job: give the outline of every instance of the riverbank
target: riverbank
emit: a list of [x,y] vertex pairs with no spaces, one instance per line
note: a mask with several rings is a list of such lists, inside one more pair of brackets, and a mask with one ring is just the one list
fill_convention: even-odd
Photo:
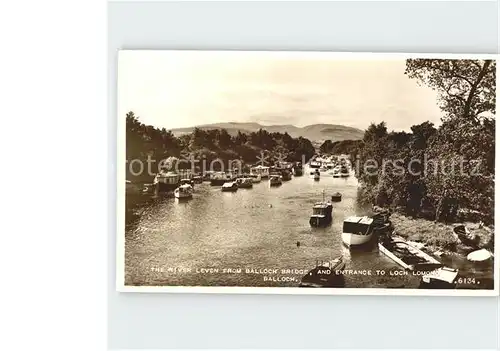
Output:
[[[459,223],[453,224],[446,224],[432,221],[420,218],[412,218],[398,213],[394,213],[389,217],[397,234],[408,240],[425,244],[428,249],[433,252],[466,254],[473,250],[460,242],[454,235],[453,228]],[[478,247],[485,248],[493,252],[494,250],[494,232],[493,228],[484,227],[480,227],[479,223],[468,223],[462,223],[474,234],[479,236],[480,239]]]

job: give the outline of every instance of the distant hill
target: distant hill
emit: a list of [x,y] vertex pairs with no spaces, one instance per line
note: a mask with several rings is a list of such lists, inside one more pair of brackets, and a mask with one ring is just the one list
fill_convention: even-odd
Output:
[[[249,133],[258,131],[259,129],[263,129],[271,133],[276,132],[283,133],[287,132],[291,136],[295,138],[301,136],[312,141],[321,142],[327,140],[337,141],[346,140],[358,140],[363,138],[364,131],[356,128],[341,125],[327,124],[315,124],[306,126],[301,128],[291,125],[271,125],[267,126],[256,123],[245,123],[230,122],[226,123],[219,123],[195,126],[203,130],[218,129],[226,129],[230,135],[236,135],[240,131],[243,133]],[[192,132],[195,127],[172,129],[172,132],[177,136]]]

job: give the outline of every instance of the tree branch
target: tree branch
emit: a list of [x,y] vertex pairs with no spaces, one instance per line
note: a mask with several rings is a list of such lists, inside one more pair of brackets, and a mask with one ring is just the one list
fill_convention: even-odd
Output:
[[467,118],[470,112],[472,100],[477,90],[477,88],[483,78],[486,74],[488,70],[488,68],[492,61],[490,60],[485,60],[485,61],[481,70],[476,80],[472,86],[465,104],[464,113],[463,117]]

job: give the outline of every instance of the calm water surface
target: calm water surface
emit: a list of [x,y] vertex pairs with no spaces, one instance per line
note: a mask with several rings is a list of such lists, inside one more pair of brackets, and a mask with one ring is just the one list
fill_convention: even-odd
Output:
[[[343,246],[341,239],[342,220],[348,216],[369,214],[368,210],[359,206],[356,200],[358,184],[354,175],[346,179],[332,177],[324,172],[319,181],[315,181],[306,175],[294,178],[279,187],[269,187],[267,180],[254,185],[252,189],[240,189],[234,193],[226,193],[208,183],[196,184],[193,200],[183,202],[170,198],[159,197],[140,206],[135,211],[137,219],[127,227],[125,255],[125,279],[127,285],[233,286],[297,286],[302,276],[315,266],[317,260],[328,260],[343,254],[346,261],[346,269],[356,271],[345,275],[346,287],[380,288],[385,287],[417,288],[420,277],[410,276],[390,276],[390,272],[399,273],[399,266],[374,248],[361,251],[350,251]],[[337,191],[342,192],[342,201],[334,204],[332,225],[326,228],[311,228],[308,222],[314,202],[323,200],[323,190],[326,198]],[[386,275],[376,275],[375,270],[384,270]],[[265,268],[271,273],[263,273]],[[277,275],[271,271],[278,269]]]

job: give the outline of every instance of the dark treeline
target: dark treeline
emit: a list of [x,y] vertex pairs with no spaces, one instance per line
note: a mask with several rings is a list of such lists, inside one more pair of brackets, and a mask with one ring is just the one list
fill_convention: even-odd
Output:
[[[239,132],[233,137],[224,129],[203,130],[196,127],[192,133],[177,137],[171,132],[164,128],[160,129],[150,126],[144,125],[132,111],[126,114],[126,156],[128,164],[133,160],[139,160],[145,164],[148,158],[154,161],[152,169],[157,171],[160,161],[172,158],[177,159],[181,158],[199,160],[196,164],[202,167],[202,161],[208,167],[213,160],[221,160],[226,167],[230,161],[240,161],[244,165],[257,164],[262,152],[266,156],[265,164],[272,164],[277,161],[302,161],[303,157],[307,161],[314,155],[315,149],[309,140],[301,137],[293,138],[287,133],[270,133],[263,129],[247,134]],[[133,176],[127,166],[127,179],[147,181],[150,176],[145,172],[141,175]],[[219,170],[221,165],[217,162],[213,162],[214,170]],[[179,164],[179,168],[185,167],[190,168],[191,164],[185,163],[183,165]]]
[[492,224],[494,215],[495,99],[495,63],[489,60],[407,60],[405,74],[432,88],[438,92],[440,106],[444,113],[441,124],[437,129],[432,123],[426,122],[411,127],[411,133],[401,132],[388,132],[385,122],[369,125],[358,148],[350,151],[351,159],[357,163],[358,178],[361,184],[360,197],[373,204],[397,209],[409,215],[426,217],[439,221],[450,222],[460,219],[481,220]]
[[344,154],[351,155],[355,153],[361,147],[362,141],[360,140],[348,140],[336,141],[334,142],[330,140],[326,140],[320,147],[319,150],[321,153],[330,154],[337,154],[335,155]]

